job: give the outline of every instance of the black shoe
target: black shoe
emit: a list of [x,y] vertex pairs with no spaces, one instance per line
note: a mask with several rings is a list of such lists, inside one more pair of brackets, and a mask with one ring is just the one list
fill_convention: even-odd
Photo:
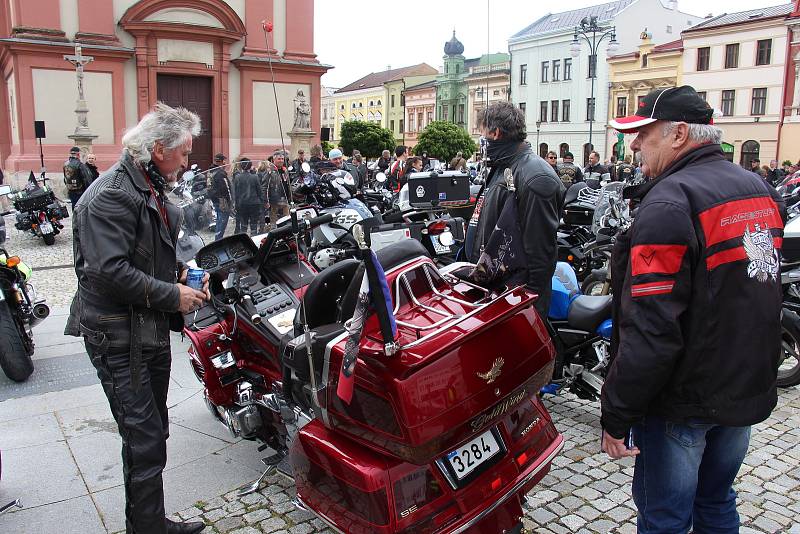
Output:
[[169,519],[165,518],[168,534],[195,534],[201,532],[205,527],[205,523],[197,521],[191,522],[176,522]]

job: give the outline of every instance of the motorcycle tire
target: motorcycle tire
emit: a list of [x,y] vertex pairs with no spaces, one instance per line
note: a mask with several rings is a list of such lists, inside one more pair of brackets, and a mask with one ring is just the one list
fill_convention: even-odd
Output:
[[47,234],[42,236],[43,239],[45,244],[49,246],[53,245],[55,242],[55,235],[53,234]]
[[7,302],[0,302],[0,339],[4,340],[0,345],[0,367],[8,378],[16,382],[23,382],[33,373],[33,365],[31,356],[26,349],[15,321]]
[[783,308],[781,322],[782,329],[781,336],[781,350],[777,380],[778,387],[792,387],[800,384],[800,316],[796,313]]
[[603,286],[606,280],[606,269],[599,269],[597,270],[593,270],[583,281],[581,285],[581,290],[584,295],[596,296],[603,295]]

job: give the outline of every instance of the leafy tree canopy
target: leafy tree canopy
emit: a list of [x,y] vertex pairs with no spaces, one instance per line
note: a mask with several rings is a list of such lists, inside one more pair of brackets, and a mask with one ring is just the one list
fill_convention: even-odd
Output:
[[375,158],[380,156],[383,150],[388,150],[393,151],[396,145],[396,141],[391,131],[382,127],[378,124],[361,121],[346,121],[342,124],[341,131],[341,136],[340,144],[345,155],[351,156],[354,149],[358,149],[365,158]]
[[456,156],[457,152],[461,151],[466,160],[477,150],[476,144],[466,131],[454,124],[446,121],[433,121],[419,134],[418,141],[414,148],[414,155],[420,155],[425,151],[429,157],[435,158],[448,163]]

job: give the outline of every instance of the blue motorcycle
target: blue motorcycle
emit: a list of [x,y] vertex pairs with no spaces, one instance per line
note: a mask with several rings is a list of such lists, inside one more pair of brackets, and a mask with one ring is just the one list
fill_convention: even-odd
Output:
[[582,295],[574,269],[567,263],[558,261],[552,281],[552,296],[548,317],[548,325],[557,353],[553,381],[542,389],[542,394],[555,394],[565,388],[583,399],[594,400],[599,397],[609,364],[610,346],[612,331],[612,295],[596,296]]

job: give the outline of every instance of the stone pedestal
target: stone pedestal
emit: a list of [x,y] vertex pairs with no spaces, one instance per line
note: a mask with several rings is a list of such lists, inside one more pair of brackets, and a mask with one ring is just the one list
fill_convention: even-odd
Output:
[[303,149],[305,154],[309,154],[315,134],[315,131],[309,130],[293,129],[286,134],[291,138],[289,159],[292,160],[297,157],[298,150]]
[[88,106],[85,100],[81,99],[76,102],[76,107],[75,112],[78,118],[78,124],[73,135],[66,136],[72,140],[74,145],[78,146],[81,150],[82,155],[90,153],[93,141],[99,136],[93,135],[88,126],[88,120],[87,115],[89,111]]

